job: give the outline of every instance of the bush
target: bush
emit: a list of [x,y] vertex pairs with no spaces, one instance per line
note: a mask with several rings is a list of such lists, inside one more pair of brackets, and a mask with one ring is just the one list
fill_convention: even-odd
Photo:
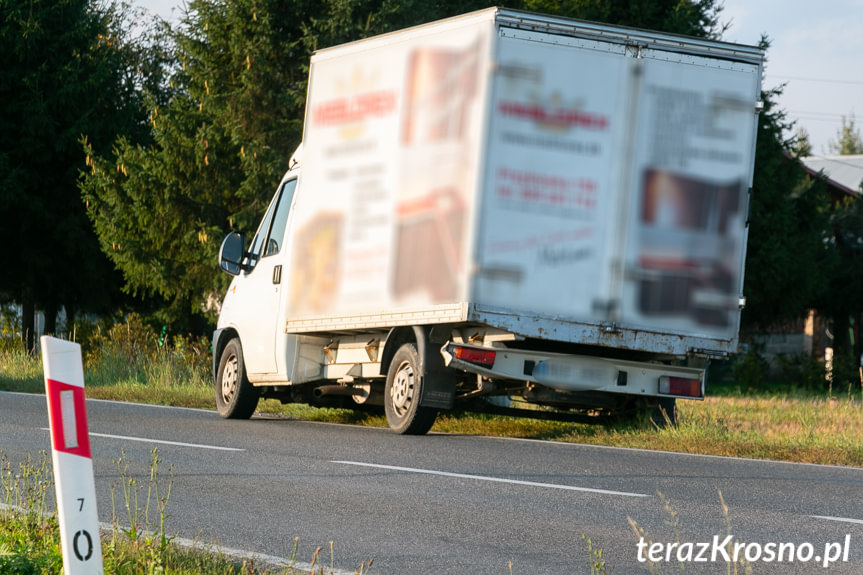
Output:
[[84,360],[85,368],[93,385],[112,384],[121,381],[135,381],[141,383],[146,382],[146,367],[151,360],[155,359],[154,353],[157,348],[157,337],[143,322],[138,314],[130,314],[124,323],[117,323],[106,330],[100,326],[89,339]]
[[750,345],[748,351],[735,359],[732,369],[735,378],[741,385],[744,391],[760,390],[764,385],[769,371],[769,364],[755,345]]
[[21,319],[17,312],[10,305],[0,305],[0,351],[16,351],[20,348],[23,352],[24,346],[21,336]]
[[158,334],[144,323],[138,314],[130,314],[123,323],[118,323],[106,330],[99,327],[89,340],[85,357],[85,364],[89,381],[94,385],[108,385],[124,382],[158,385],[172,385],[207,382],[209,378],[210,360],[208,339],[180,335],[168,336],[166,327]]
[[795,387],[811,391],[823,390],[827,385],[825,365],[816,358],[806,353],[801,353],[787,356],[781,354],[776,357],[781,380]]
[[830,382],[832,389],[837,390],[841,390],[848,386],[858,387],[862,385],[860,378],[859,363],[852,353],[846,354],[834,355],[832,362],[832,372]]

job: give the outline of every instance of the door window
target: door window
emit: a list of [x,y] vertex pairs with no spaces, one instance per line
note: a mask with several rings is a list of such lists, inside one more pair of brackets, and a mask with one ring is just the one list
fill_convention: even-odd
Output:
[[249,253],[249,264],[250,270],[254,268],[260,258],[278,253],[284,240],[285,229],[292,199],[297,180],[293,179],[284,184],[275,201],[271,203],[265,215],[253,240]]
[[264,254],[265,257],[279,252],[283,244],[286,226],[293,195],[297,180],[296,179],[288,181],[284,184],[272,222],[271,230]]

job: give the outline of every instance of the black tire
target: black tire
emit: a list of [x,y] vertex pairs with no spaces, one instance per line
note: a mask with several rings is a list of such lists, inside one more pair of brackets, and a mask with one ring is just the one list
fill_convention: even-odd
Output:
[[216,376],[215,387],[217,408],[220,415],[227,419],[249,419],[255,411],[259,400],[260,392],[248,381],[245,370],[241,345],[238,338],[233,338],[226,345],[222,351]]
[[391,429],[397,433],[408,435],[421,435],[427,433],[432,426],[437,415],[437,409],[419,406],[421,396],[422,376],[416,347],[412,342],[401,346],[394,355],[387,374],[384,398],[385,410],[388,423]]
[[652,423],[661,428],[668,426],[675,427],[677,424],[677,419],[676,398],[660,398],[652,407],[650,411],[650,419]]

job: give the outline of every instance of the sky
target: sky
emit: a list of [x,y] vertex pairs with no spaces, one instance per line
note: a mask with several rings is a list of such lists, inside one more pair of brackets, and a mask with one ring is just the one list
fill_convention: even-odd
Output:
[[[764,33],[771,41],[764,73],[763,87],[769,89],[784,84],[784,92],[778,101],[796,126],[805,128],[809,134],[813,156],[829,155],[828,142],[836,140],[842,117],[855,120],[855,127],[863,133],[863,0],[724,0],[724,6],[720,20],[732,24],[722,39],[743,44],[756,45]],[[178,17],[183,0],[135,0],[138,4],[168,19]]]
[[731,28],[723,35],[724,40],[745,44],[756,44],[764,32],[771,40],[764,73],[763,87],[768,89],[784,83],[784,92],[779,101],[790,118],[809,132],[813,156],[829,155],[828,143],[836,139],[843,115],[850,119],[855,118],[855,128],[863,130],[863,0],[725,0],[721,21],[731,21]]

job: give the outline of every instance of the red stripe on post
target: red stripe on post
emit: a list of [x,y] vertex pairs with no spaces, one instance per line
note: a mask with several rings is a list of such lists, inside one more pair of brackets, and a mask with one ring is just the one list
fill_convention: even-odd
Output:
[[[47,395],[50,418],[52,441],[54,450],[91,459],[91,452],[87,421],[84,388],[68,384],[47,378]],[[62,406],[61,393],[71,391],[73,411],[65,414],[66,418],[74,417],[74,421],[64,421],[64,411]],[[64,423],[67,429],[74,430],[76,438],[72,446],[67,447],[67,438],[64,432]]]

